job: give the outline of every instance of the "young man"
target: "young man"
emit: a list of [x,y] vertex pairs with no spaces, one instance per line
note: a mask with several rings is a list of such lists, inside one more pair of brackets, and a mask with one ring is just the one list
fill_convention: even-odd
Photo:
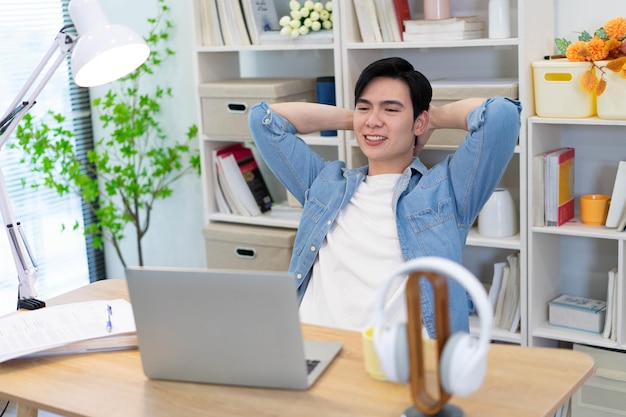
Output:
[[[289,270],[297,278],[301,321],[329,326],[360,330],[374,324],[373,306],[376,293],[380,286],[402,262],[421,256],[442,256],[460,263],[467,235],[478,213],[500,180],[513,153],[519,132],[521,106],[516,102],[502,97],[464,100],[437,107],[431,105],[432,89],[428,80],[403,58],[387,58],[372,63],[363,71],[355,86],[355,111],[313,103],[258,103],[250,111],[249,124],[255,142],[266,163],[282,183],[303,205],[303,212],[296,238]],[[368,166],[348,170],[342,161],[325,161],[295,135],[324,130],[344,130],[353,129],[360,148],[368,159]],[[433,131],[440,128],[466,129],[469,133],[456,152],[429,170],[415,157],[427,142]],[[469,330],[467,294],[461,286],[449,279],[451,331]],[[432,292],[425,286],[422,297],[423,324],[432,338],[435,333]]]

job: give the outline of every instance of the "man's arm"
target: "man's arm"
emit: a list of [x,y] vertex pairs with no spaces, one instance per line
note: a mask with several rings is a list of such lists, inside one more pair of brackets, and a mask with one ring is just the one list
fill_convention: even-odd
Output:
[[303,102],[282,102],[270,104],[270,108],[277,113],[289,120],[295,127],[299,133],[305,134],[323,130],[353,130],[353,111],[335,106],[315,103]]
[[468,130],[467,123],[467,117],[470,112],[484,102],[486,98],[470,98],[456,101],[440,106],[431,105],[429,109],[429,123],[425,132],[418,137],[418,143],[415,150],[415,155],[425,146],[433,132],[438,129],[455,129]]

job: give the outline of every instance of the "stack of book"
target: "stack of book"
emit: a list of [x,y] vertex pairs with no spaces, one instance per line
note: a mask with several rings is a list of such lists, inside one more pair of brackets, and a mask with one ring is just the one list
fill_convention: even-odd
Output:
[[267,31],[277,31],[281,28],[278,23],[278,16],[275,5],[274,0],[200,0],[202,39],[203,46],[243,46],[255,44],[260,44],[260,36]]
[[404,21],[404,26],[403,41],[427,41],[450,40],[456,40],[475,39],[484,37],[485,22],[480,20],[475,16],[469,16],[467,17],[453,17],[448,19],[436,20],[410,20]]
[[214,151],[213,158],[215,173],[213,177],[217,204],[219,212],[227,214],[233,214],[245,216],[256,216],[271,209],[273,200],[251,149],[244,146],[240,142]]
[[618,167],[615,179],[605,226],[607,227],[614,228],[618,231],[623,231],[626,227],[626,161],[620,161]]
[[507,262],[496,262],[493,267],[494,271],[491,284],[488,289],[488,296],[494,312],[494,326],[507,331],[514,333],[518,331],[520,323],[520,275],[519,252],[515,252],[507,257]]
[[533,225],[538,226],[560,226],[574,218],[574,168],[575,148],[563,147],[535,156],[533,162]]
[[354,10],[362,41],[366,43],[393,42],[411,42],[449,40],[460,40],[481,38],[485,36],[485,22],[480,20],[475,16],[454,17],[447,19],[435,20],[413,19],[411,13],[408,0],[353,0]]

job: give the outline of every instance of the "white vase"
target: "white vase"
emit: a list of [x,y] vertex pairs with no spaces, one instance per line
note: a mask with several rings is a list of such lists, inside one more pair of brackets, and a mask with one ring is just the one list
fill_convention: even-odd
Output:
[[510,38],[510,7],[509,0],[489,0],[488,14],[489,16],[489,38],[496,39]]
[[515,235],[518,231],[518,227],[517,212],[514,201],[509,191],[504,188],[496,188],[480,212],[478,218],[478,234],[488,237],[507,237]]

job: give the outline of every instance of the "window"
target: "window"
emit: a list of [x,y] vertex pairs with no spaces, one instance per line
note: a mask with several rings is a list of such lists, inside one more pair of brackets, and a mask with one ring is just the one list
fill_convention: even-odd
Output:
[[[74,231],[72,227],[77,220],[82,224],[91,220],[89,211],[83,207],[81,199],[74,195],[59,197],[57,193],[44,188],[37,189],[23,188],[21,179],[29,175],[28,167],[19,164],[20,156],[6,144],[0,151],[0,168],[5,179],[15,219],[20,222],[39,267],[39,276],[36,286],[40,299],[46,299],[104,277],[104,265],[102,252],[93,250],[90,240],[83,235],[82,228]],[[52,44],[56,35],[64,25],[71,23],[67,11],[68,0],[2,0],[0,4],[0,37],[5,40],[0,43],[0,116],[4,113]],[[79,88],[70,80],[69,60],[58,68],[37,99],[37,103],[30,113],[39,117],[50,109],[65,114],[76,136],[76,147],[85,154],[93,143],[88,90]],[[0,315],[10,312],[16,308],[17,298],[17,275],[6,232],[0,232]],[[64,223],[67,230],[61,231]]]

